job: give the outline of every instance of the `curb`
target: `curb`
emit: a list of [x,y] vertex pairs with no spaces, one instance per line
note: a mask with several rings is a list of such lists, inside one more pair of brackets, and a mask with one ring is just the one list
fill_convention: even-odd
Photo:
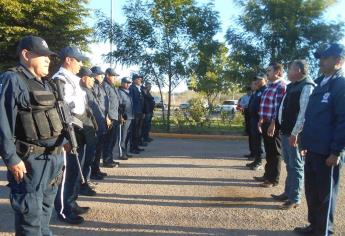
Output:
[[166,138],[171,138],[190,139],[197,139],[216,140],[247,140],[248,138],[247,136],[233,135],[210,135],[192,134],[187,134],[169,133],[151,133],[152,138],[153,137]]

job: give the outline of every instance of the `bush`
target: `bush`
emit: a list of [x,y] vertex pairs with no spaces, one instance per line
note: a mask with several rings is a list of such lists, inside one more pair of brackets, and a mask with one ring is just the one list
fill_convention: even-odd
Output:
[[203,121],[205,117],[207,112],[206,108],[204,108],[202,100],[199,98],[193,98],[189,101],[190,105],[189,110],[188,109],[191,118],[199,125],[201,126]]

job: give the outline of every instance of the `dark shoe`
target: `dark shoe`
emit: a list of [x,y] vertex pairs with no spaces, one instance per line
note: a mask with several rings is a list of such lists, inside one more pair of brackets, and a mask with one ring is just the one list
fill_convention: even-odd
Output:
[[260,163],[256,163],[255,165],[250,168],[253,170],[263,170],[263,165]]
[[139,154],[140,152],[138,150],[134,149],[135,150],[130,150],[131,153],[135,154]]
[[248,164],[247,162],[246,167],[250,167],[250,168],[254,166],[256,163],[255,161],[249,163]]
[[151,142],[155,139],[153,139],[149,137],[150,138],[144,139],[144,142]]
[[285,203],[280,206],[279,205],[279,209],[284,210],[288,210],[296,208],[300,206],[300,205],[299,203],[295,203],[288,200],[285,202]]
[[296,227],[293,231],[298,234],[301,235],[313,235],[314,230],[313,229],[311,225],[304,227]]
[[146,149],[139,148],[135,149],[140,152],[144,151]]
[[71,214],[63,216],[59,214],[58,215],[58,219],[63,222],[74,225],[76,225],[80,224],[84,222],[84,218],[80,216],[73,213],[71,213]]
[[103,167],[110,168],[119,167],[119,164],[121,163],[117,162],[111,161],[113,162],[107,162],[103,163]]
[[267,180],[266,179],[263,175],[262,177],[253,177],[254,179],[255,180],[259,182],[263,182]]
[[79,193],[80,195],[89,196],[95,196],[97,194],[95,190],[94,190],[86,183],[87,184],[82,184],[80,187]]
[[277,186],[277,183],[273,183],[267,180],[265,182],[259,185],[260,187],[269,188]]
[[94,173],[96,174],[91,174],[90,177],[90,179],[97,180],[103,180],[104,178],[104,176],[98,173]]
[[99,171],[98,173],[97,171],[97,174],[103,176],[103,177],[107,176],[107,173]]
[[90,207],[83,207],[77,206],[72,209],[72,210],[75,215],[79,215],[86,214],[90,209]]
[[125,154],[127,158],[133,157],[134,156],[127,153]]
[[121,160],[128,160],[128,157],[124,155],[123,155],[118,158]]
[[145,147],[149,145],[145,142],[141,142],[140,144],[139,142],[139,146],[144,146]]
[[271,195],[274,200],[281,201],[285,201],[289,198],[283,193],[279,195],[271,194]]

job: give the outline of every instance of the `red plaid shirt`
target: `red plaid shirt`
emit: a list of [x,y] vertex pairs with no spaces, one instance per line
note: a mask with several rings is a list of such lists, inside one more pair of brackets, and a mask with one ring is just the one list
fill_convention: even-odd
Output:
[[263,119],[264,122],[270,122],[275,119],[276,119],[279,109],[280,104],[284,95],[286,92],[286,83],[281,79],[280,79],[272,83],[269,83],[261,98],[259,113],[260,119]]

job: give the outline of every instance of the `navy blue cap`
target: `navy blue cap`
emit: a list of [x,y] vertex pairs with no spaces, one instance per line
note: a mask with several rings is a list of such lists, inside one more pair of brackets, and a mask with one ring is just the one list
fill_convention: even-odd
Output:
[[113,76],[119,76],[119,74],[117,74],[113,68],[107,68],[105,72],[107,74]]
[[17,54],[19,55],[23,49],[25,49],[34,53],[41,56],[58,55],[50,50],[45,40],[39,37],[35,36],[25,36],[19,41],[17,49]]
[[95,76],[105,74],[99,66],[95,66],[91,68],[91,70],[94,75]]
[[121,83],[132,83],[132,81],[127,78],[129,77],[124,77],[121,79]]
[[141,75],[137,74],[133,74],[132,77],[132,81],[133,81],[139,78],[143,78]]
[[325,50],[320,50],[315,52],[314,54],[315,58],[319,59],[322,58],[326,58],[331,56],[338,57],[345,57],[345,49],[343,45],[336,43],[330,43]]
[[73,47],[69,46],[64,48],[60,51],[60,58],[62,59],[66,59],[64,58],[69,57],[77,59],[79,61],[85,61],[89,60],[89,58],[83,55],[77,47]]
[[81,67],[81,68],[78,73],[77,76],[81,78],[84,76],[86,76],[93,77],[94,75],[93,73],[89,68],[85,67]]

